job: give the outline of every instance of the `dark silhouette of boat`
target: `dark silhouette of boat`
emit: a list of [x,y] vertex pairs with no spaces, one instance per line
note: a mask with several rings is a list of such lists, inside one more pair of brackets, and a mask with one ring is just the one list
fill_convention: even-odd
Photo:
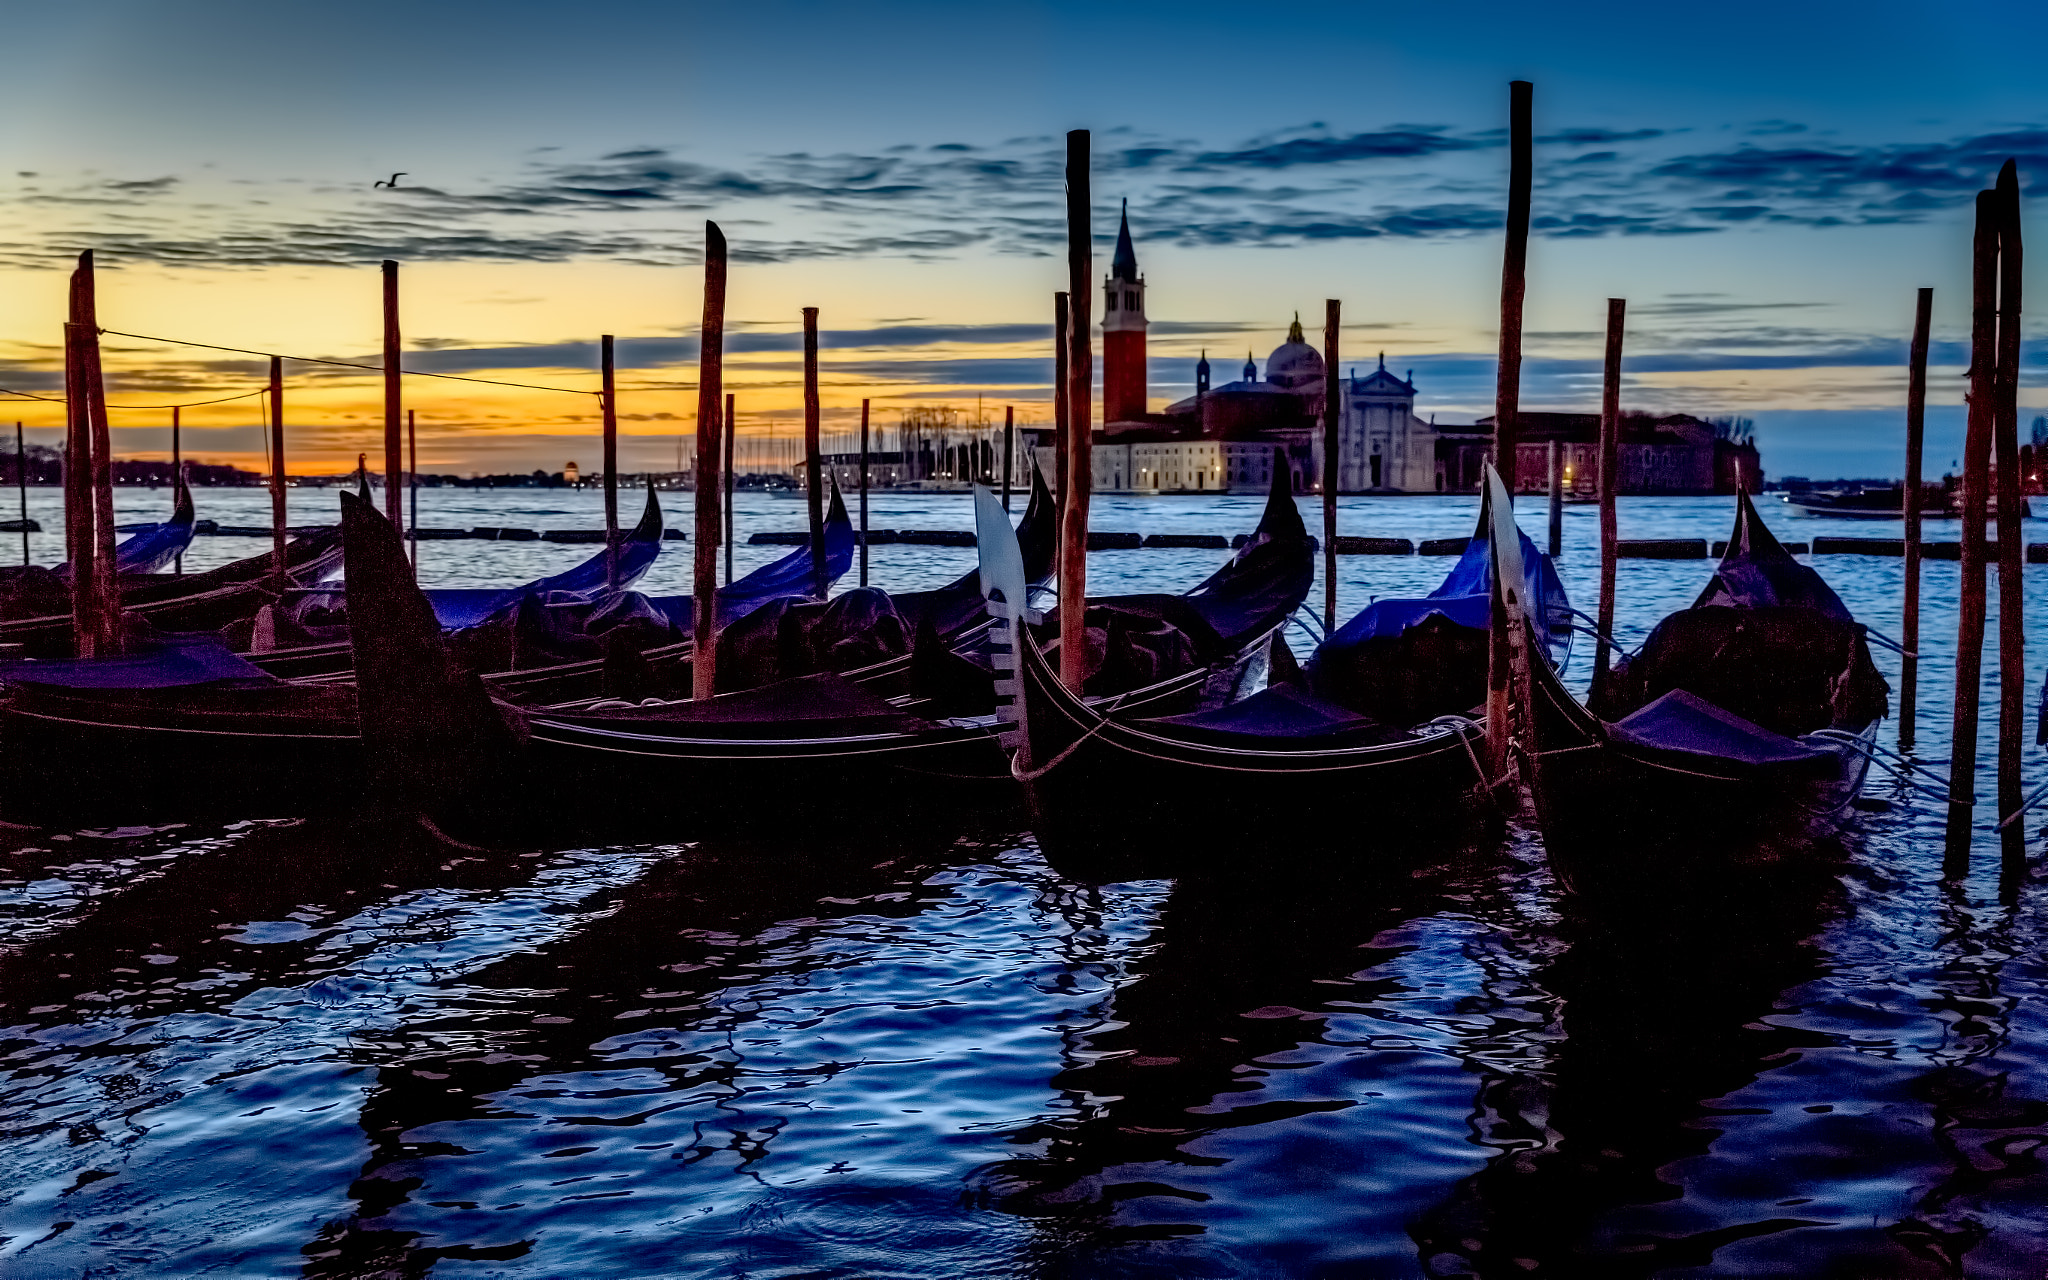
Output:
[[1822,577],[1793,558],[1766,528],[1746,494],[1738,494],[1736,520],[1725,557],[1692,606],[1672,614],[1580,704],[1544,664],[1522,664],[1515,677],[1525,692],[1529,734],[1524,759],[1548,853],[1566,883],[1589,893],[1633,883],[1644,873],[1711,872],[1733,857],[1771,856],[1835,829],[1845,818],[1868,770],[1868,740],[1887,709],[1888,687],[1872,663],[1862,628]]
[[[1376,600],[1320,646],[1304,671],[1295,671],[1283,637],[1273,636],[1275,667],[1267,687],[1241,701],[1182,714],[1092,702],[1065,688],[1038,642],[1026,635],[1020,657],[1024,748],[1016,759],[1042,846],[1065,874],[1095,880],[1131,878],[1150,859],[1154,875],[1196,872],[1277,828],[1318,834],[1351,828],[1378,850],[1409,836],[1456,829],[1461,802],[1483,779],[1485,693],[1493,531],[1483,509],[1480,528],[1437,590],[1425,598]],[[1509,520],[1500,536],[1518,539],[1528,594],[1542,601],[1546,660],[1559,657],[1570,641],[1569,606],[1553,566]]]

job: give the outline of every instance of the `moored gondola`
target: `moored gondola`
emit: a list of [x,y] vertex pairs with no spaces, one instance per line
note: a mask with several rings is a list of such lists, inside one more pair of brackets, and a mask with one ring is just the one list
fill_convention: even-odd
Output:
[[[908,692],[918,636],[948,652],[974,644],[988,627],[975,570],[931,591],[888,593],[864,587],[825,603],[808,599],[809,550],[806,545],[719,589],[721,691],[739,691],[786,678],[835,672],[875,693],[894,695]],[[485,682],[500,696],[529,706],[557,706],[605,697],[675,696],[687,692],[691,681],[691,602],[688,596],[641,603],[624,599],[606,629],[585,637],[572,656],[552,664],[485,668]],[[1034,584],[1051,575],[1056,533],[1054,503],[1034,465],[1030,500],[1016,529]],[[852,532],[835,487],[827,522],[827,572],[837,577],[851,560]]]
[[[285,678],[346,676],[351,666],[346,584],[301,591],[269,608],[250,637],[248,660],[265,670]],[[610,550],[592,555],[570,569],[510,588],[430,588],[424,593],[442,626],[451,631],[489,632],[494,627],[503,628],[530,603],[546,611],[571,610],[614,596]],[[622,534],[616,551],[618,584],[621,592],[644,575],[658,557],[666,533],[656,491],[649,489],[642,517],[633,529]]]
[[[779,817],[803,811],[929,816],[1016,798],[995,714],[962,714],[918,696],[889,700],[837,673],[824,672],[698,702],[616,703],[529,711],[525,719],[534,776],[578,794],[602,786],[622,816],[689,816],[706,821],[761,821],[769,795]],[[1255,533],[1228,563],[1184,596],[1137,595],[1089,601],[1094,697],[1165,713],[1196,710],[1207,699],[1233,699],[1265,657],[1271,638],[1304,598],[1313,575],[1313,550],[1283,475]],[[1011,597],[1021,600],[1031,590],[1024,557],[1011,534],[1015,568]],[[980,522],[1009,523],[984,490]]]
[[[1405,842],[1468,831],[1466,801],[1482,779],[1483,727],[1477,720],[1486,685],[1491,532],[1483,509],[1479,533],[1431,597],[1377,600],[1320,646],[1304,671],[1293,671],[1280,636],[1274,639],[1277,661],[1268,686],[1237,703],[1171,716],[1088,702],[1067,689],[1027,628],[1020,644],[1015,772],[1025,783],[1035,830],[1048,857],[1068,875],[1095,880],[1243,868],[1244,857],[1288,856],[1270,843],[1279,832],[1294,850],[1320,845],[1380,858]],[[1547,656],[1569,644],[1568,607],[1553,567],[1509,521],[1527,567],[1526,593],[1543,600]]]
[[1821,576],[1794,559],[1768,530],[1745,492],[1740,495],[1727,554],[1693,605],[1669,615],[1582,705],[1542,663],[1518,663],[1514,678],[1525,713],[1520,752],[1551,861],[1567,884],[1589,893],[1634,883],[1644,875],[1710,875],[1734,861],[1771,860],[1809,846],[1845,823],[1868,768],[1870,738],[1887,709],[1888,687],[1871,660],[1863,630]]

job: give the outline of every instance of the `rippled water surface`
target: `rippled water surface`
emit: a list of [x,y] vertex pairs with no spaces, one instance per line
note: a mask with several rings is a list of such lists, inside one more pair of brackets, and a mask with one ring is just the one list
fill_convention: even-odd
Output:
[[[1941,880],[1940,809],[1874,773],[1860,827],[1808,871],[1593,914],[1560,896],[1531,835],[1449,854],[1377,845],[1370,810],[1343,833],[1278,832],[1228,879],[1076,886],[1049,870],[1025,835],[867,831],[855,806],[834,829],[790,829],[768,793],[745,840],[474,855],[366,845],[346,833],[252,816],[234,827],[0,832],[0,1271],[9,1277],[142,1276],[1616,1276],[2040,1277],[2048,1267],[2048,1064],[2041,889],[2000,885],[1996,840],[1982,833],[1967,880]],[[425,491],[424,524],[593,528],[594,493]],[[1919,758],[1945,760],[1957,566],[1928,564]],[[454,542],[423,547],[423,578],[448,585],[516,581],[580,560],[587,547]],[[1255,499],[1096,499],[1097,529],[1241,532],[1257,519]],[[1343,531],[1424,538],[1469,532],[1471,499],[1345,499]],[[1634,640],[1701,586],[1707,562],[1623,562],[1622,637]],[[1183,589],[1214,567],[1218,552],[1129,551],[1089,557],[1097,590]],[[1900,561],[1826,556],[1814,562],[1863,619],[1896,635]],[[1726,536],[1729,500],[1630,499],[1621,506],[1624,537]],[[1342,609],[1432,586],[1448,559],[1345,557]],[[923,587],[966,570],[971,551],[876,547],[876,584]],[[965,498],[876,497],[876,527],[970,528]],[[1581,605],[1594,598],[1594,513],[1570,508],[1561,570]],[[742,495],[739,532],[800,527],[801,503]],[[234,524],[265,518],[262,494],[200,492],[201,514]],[[1897,532],[1771,514],[1782,537]],[[645,586],[685,590],[688,544],[671,544]],[[194,568],[262,549],[247,539],[196,542]],[[318,520],[333,494],[298,491],[292,519]],[[123,518],[153,515],[166,495],[123,492]],[[1989,800],[1994,715],[1986,715],[1980,792]],[[2048,567],[2033,567],[2027,597],[2041,617]],[[741,572],[776,551],[741,547]]]

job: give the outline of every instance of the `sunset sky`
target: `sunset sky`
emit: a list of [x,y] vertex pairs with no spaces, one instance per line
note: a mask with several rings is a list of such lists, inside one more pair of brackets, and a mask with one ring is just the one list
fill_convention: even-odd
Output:
[[[932,402],[1047,417],[1051,293],[1065,286],[1060,148],[1065,129],[1094,129],[1099,275],[1125,197],[1149,288],[1153,406],[1188,395],[1200,350],[1226,370],[1277,345],[1296,310],[1315,323],[1326,296],[1344,300],[1346,362],[1415,371],[1419,412],[1460,423],[1491,411],[1508,80],[1534,80],[1538,141],[1525,407],[1594,409],[1605,297],[1630,299],[1627,407],[1754,417],[1769,474],[1880,475],[1900,470],[1905,352],[1916,286],[1937,289],[1932,470],[1958,452],[1971,198],[2008,155],[2019,159],[2034,235],[2048,167],[2047,6],[1982,4],[1465,5],[1415,10],[1187,4],[797,5],[366,3],[349,6],[101,0],[13,15],[1,181],[0,386],[50,395],[58,386],[64,275],[79,248],[96,250],[105,327],[254,350],[377,361],[380,258],[403,262],[407,367],[591,390],[597,334],[620,336],[627,467],[667,468],[692,420],[703,220],[718,220],[733,245],[729,382],[750,435],[798,418],[798,308],[822,308],[827,429],[846,429],[867,396],[887,427],[903,405]],[[596,460],[592,397],[412,378],[424,471],[522,470]],[[338,471],[381,436],[376,377],[291,364],[287,401],[294,471]],[[109,337],[106,358],[115,405],[210,399],[254,387],[262,362],[203,349]],[[188,454],[260,463],[257,420],[246,401],[187,412]],[[168,410],[116,410],[116,452],[141,456],[166,449]],[[2037,339],[2028,343],[2022,416],[2048,408]],[[58,405],[22,399],[16,415],[54,441]],[[2028,292],[2048,315],[2047,239],[2037,241]]]

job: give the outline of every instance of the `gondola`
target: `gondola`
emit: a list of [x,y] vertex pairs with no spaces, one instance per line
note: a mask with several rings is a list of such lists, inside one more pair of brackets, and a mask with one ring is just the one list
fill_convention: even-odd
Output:
[[1771,860],[1810,846],[1845,823],[1869,766],[1869,741],[1888,708],[1888,686],[1872,662],[1863,629],[1820,575],[1795,560],[1763,524],[1746,492],[1741,494],[1726,555],[1692,606],[1669,615],[1581,704],[1542,663],[1517,662],[1515,677],[1526,712],[1520,753],[1550,858],[1565,883],[1586,892],[1634,882],[1643,875],[1709,875],[1733,861]]
[[[132,528],[130,535],[115,547],[116,573],[130,586],[136,578],[157,573],[185,551],[194,533],[195,515],[188,487],[179,482],[175,487],[173,512],[168,520]],[[61,614],[68,616],[71,606],[71,565],[68,561],[51,567],[25,565],[0,568],[0,618],[23,621]]]
[[[358,802],[366,778],[358,692],[349,682],[285,680],[234,652],[215,635],[160,636],[130,656],[77,662],[37,661],[0,665],[0,743],[4,743],[0,811],[15,821],[63,820],[82,814],[119,821],[290,815],[343,811]],[[425,679],[417,694],[405,695],[399,720],[433,722],[435,708],[481,682],[450,660],[440,617],[425,594],[412,585],[398,536],[365,502],[353,502],[357,608],[372,610],[367,634],[350,634],[348,664],[379,654],[384,684]],[[952,587],[917,595],[928,615],[958,615]],[[748,587],[756,600],[772,598],[772,588],[802,589],[786,574],[756,577]],[[430,679],[403,673],[407,661],[427,669]],[[1049,502],[1041,502],[1037,528],[1049,528]],[[964,618],[954,633],[972,634],[975,622]],[[833,560],[845,568],[843,546]]]
[[[273,552],[267,551],[205,572],[176,576],[161,573],[123,574],[120,580],[123,613],[133,621],[160,632],[213,631],[247,625],[261,607],[278,597]],[[61,658],[71,654],[73,621],[67,600],[60,606],[47,598],[37,613],[0,622],[0,643],[22,645],[28,657]],[[339,527],[325,526],[292,537],[286,546],[286,589],[311,587],[338,570],[343,556]]]
[[[886,593],[874,588],[855,588],[826,603],[806,598],[811,570],[806,546],[718,590],[721,691],[735,692],[783,679],[832,671],[885,697],[910,692],[920,650],[929,661],[933,648],[949,653],[976,644],[991,625],[982,604],[978,570],[934,590]],[[559,706],[607,697],[677,696],[691,687],[691,600],[687,596],[661,601],[619,601],[607,630],[594,635],[586,623],[581,648],[557,664],[487,671],[484,680],[498,695],[523,704]],[[1030,582],[1040,585],[1052,574],[1057,535],[1055,503],[1033,464],[1030,497],[1017,528]],[[851,531],[836,487],[827,521],[828,574],[837,578],[852,554]]]
[[[122,575],[156,574],[186,552],[194,534],[195,512],[190,489],[180,480],[175,485],[173,512],[168,520],[145,525],[115,547],[116,571]],[[58,573],[68,576],[69,563],[58,567]]]
[[[300,592],[273,607],[250,637],[248,660],[265,670],[286,678],[346,675],[350,668],[346,584]],[[601,551],[565,571],[509,588],[430,588],[424,593],[445,630],[487,633],[512,627],[512,619],[530,606],[548,612],[584,607],[613,595],[607,552]],[[642,517],[633,529],[623,534],[618,549],[618,590],[623,591],[645,574],[659,555],[666,532],[656,492],[649,487]]]
[[[1090,703],[1063,685],[1034,636],[1021,634],[1016,774],[1024,781],[1040,845],[1058,868],[1083,880],[1218,870],[1283,831],[1289,841],[1335,842],[1348,852],[1381,855],[1416,836],[1463,829],[1463,802],[1483,778],[1484,728],[1479,722],[1487,684],[1492,531],[1484,508],[1479,530],[1437,590],[1425,598],[1377,600],[1324,642],[1302,672],[1290,670],[1283,639],[1276,637],[1276,665],[1267,687],[1238,702],[1189,714],[1157,715]],[[1569,606],[1554,569],[1510,520],[1504,527],[1519,545],[1527,595],[1541,602],[1544,653],[1554,663],[1570,644]]]
[[[689,813],[702,820],[761,819],[759,806],[772,791],[779,816],[803,810],[927,815],[1015,795],[1001,741],[1004,725],[996,714],[960,714],[926,696],[890,700],[837,673],[805,676],[707,700],[530,711],[524,718],[533,776],[578,795],[600,786],[619,816]],[[1137,595],[1091,600],[1089,628],[1098,686],[1092,696],[1169,712],[1234,698],[1261,667],[1272,637],[1304,599],[1313,577],[1313,551],[1282,470],[1257,531],[1233,558],[1195,589],[1181,596]],[[1013,599],[1029,594],[1028,568],[1012,533]],[[1009,524],[990,494],[977,490],[978,524]]]

